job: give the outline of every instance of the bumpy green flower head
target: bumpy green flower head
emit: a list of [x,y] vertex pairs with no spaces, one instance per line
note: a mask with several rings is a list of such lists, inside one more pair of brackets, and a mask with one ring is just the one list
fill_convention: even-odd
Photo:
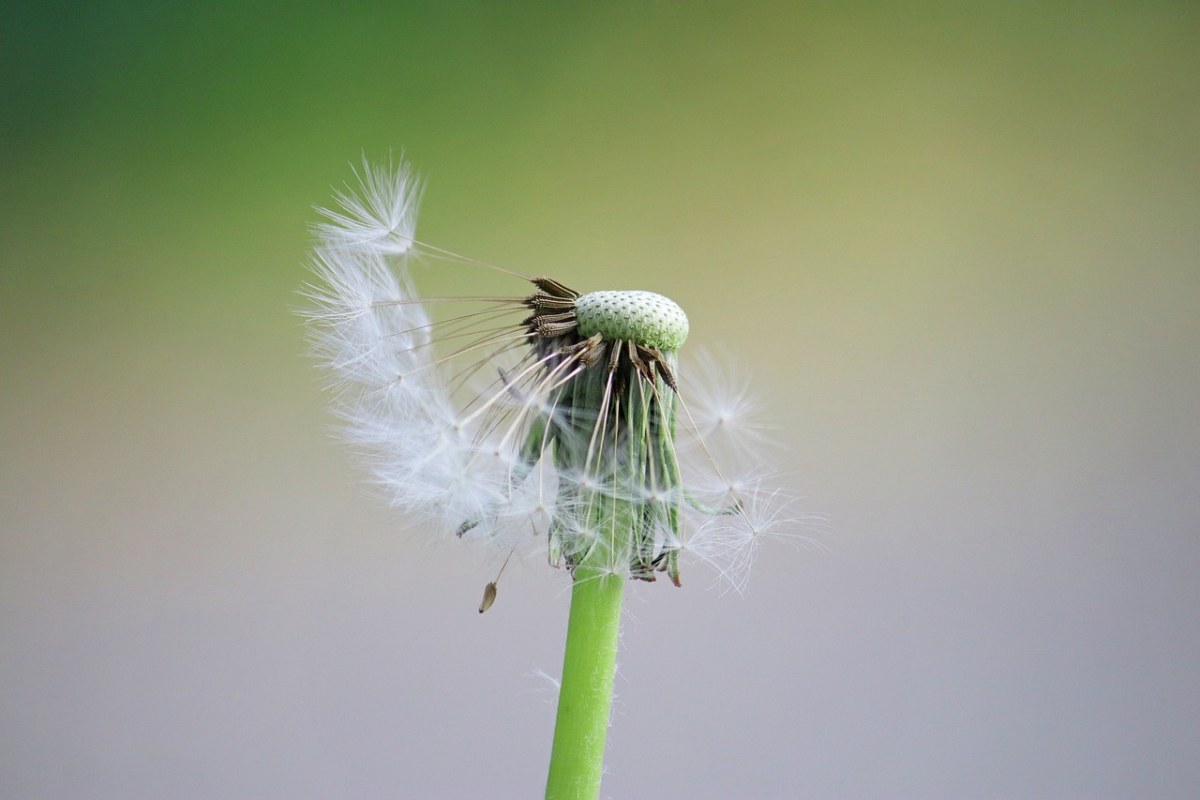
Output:
[[665,296],[647,291],[596,291],[579,296],[574,302],[579,334],[586,338],[600,332],[605,340],[631,341],[668,352],[677,350],[688,337],[689,327],[687,316],[679,305]]

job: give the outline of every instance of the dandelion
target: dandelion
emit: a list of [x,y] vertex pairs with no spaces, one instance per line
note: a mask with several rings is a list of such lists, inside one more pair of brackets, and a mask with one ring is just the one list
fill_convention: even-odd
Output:
[[[596,797],[599,785],[610,706],[622,593],[628,579],[652,581],[662,573],[678,587],[685,559],[712,566],[719,582],[739,589],[764,537],[785,533],[796,521],[785,494],[765,487],[769,475],[755,459],[765,430],[745,421],[753,400],[744,382],[730,380],[711,362],[696,375],[714,377],[716,392],[706,392],[679,368],[679,352],[689,335],[688,316],[669,298],[649,291],[577,291],[554,278],[525,275],[453,254],[415,240],[416,211],[423,189],[407,164],[382,168],[363,163],[357,190],[338,193],[336,209],[322,209],[311,265],[317,280],[307,288],[313,349],[330,374],[334,405],[349,443],[362,452],[391,503],[426,520],[425,527],[459,539],[491,544],[506,555],[536,549],[572,576],[572,599],[547,797]],[[520,288],[510,293],[421,297],[415,290],[410,270],[418,257],[504,277]],[[496,599],[496,581],[486,587],[481,613]],[[745,470],[731,463],[749,455]],[[695,412],[687,401],[696,392]]]

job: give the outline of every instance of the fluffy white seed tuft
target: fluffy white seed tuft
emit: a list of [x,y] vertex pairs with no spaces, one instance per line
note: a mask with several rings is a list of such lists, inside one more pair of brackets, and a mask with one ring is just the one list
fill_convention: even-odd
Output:
[[328,221],[317,226],[317,233],[324,246],[340,246],[359,251],[375,252],[388,255],[403,255],[413,250],[417,211],[422,193],[421,185],[403,160],[398,169],[370,165],[364,158],[360,173],[356,172],[359,184],[357,191],[348,189],[334,193],[340,209],[318,209]]

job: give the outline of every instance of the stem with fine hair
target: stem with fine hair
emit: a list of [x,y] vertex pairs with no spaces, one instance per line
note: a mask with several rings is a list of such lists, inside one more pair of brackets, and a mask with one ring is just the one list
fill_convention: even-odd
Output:
[[574,568],[572,591],[559,700],[546,793],[547,800],[596,800],[599,795],[608,726],[610,719],[625,577],[613,568],[616,556],[628,549],[617,544],[628,539],[636,511],[629,502],[593,494],[586,513],[597,523],[598,535]]
[[591,800],[599,796],[607,731],[610,717],[622,599],[625,578],[581,564],[575,571],[555,731],[546,794],[547,800]]

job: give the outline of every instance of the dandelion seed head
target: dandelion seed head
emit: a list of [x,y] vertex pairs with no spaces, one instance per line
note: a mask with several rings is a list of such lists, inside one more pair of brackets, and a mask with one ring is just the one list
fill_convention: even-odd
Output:
[[[407,164],[379,168],[363,162],[356,189],[336,193],[336,207],[322,210],[310,263],[315,280],[305,290],[313,352],[326,368],[344,439],[363,456],[388,502],[425,520],[421,526],[512,554],[536,540],[548,561],[586,579],[612,575],[653,581],[659,572],[680,584],[680,555],[712,566],[724,586],[740,587],[758,546],[795,520],[783,495],[767,487],[771,472],[757,464],[763,429],[747,421],[755,399],[747,384],[710,359],[690,375],[679,367],[677,353],[688,337],[689,321],[678,303],[647,291],[595,291],[581,294],[552,278],[524,276],[422,244],[414,237],[421,185]],[[519,286],[510,296],[420,297],[411,270],[421,255],[437,256],[444,268],[501,271]],[[726,453],[750,456],[751,470],[740,466]]]

